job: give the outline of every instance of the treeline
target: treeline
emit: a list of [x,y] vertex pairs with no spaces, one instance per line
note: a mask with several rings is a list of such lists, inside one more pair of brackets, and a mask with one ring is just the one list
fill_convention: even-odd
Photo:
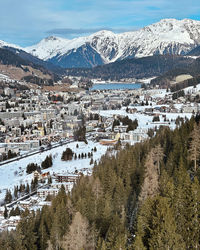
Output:
[[53,80],[51,79],[42,78],[32,75],[27,75],[29,76],[25,76],[21,79],[23,80],[27,82],[28,82],[39,85],[47,85],[52,86],[53,84]]
[[66,69],[66,74],[68,75],[81,76],[91,78],[100,78],[104,80],[109,80],[107,79],[115,80],[119,80],[123,78],[141,78],[148,77],[159,76],[165,73],[174,68],[182,68],[186,67],[194,61],[194,59],[184,57],[175,55],[153,55],[155,56],[150,56],[142,58],[127,59],[104,65],[95,67],[91,69],[84,68],[80,68]]
[[92,176],[82,176],[70,194],[66,195],[63,187],[50,207],[43,207],[41,212],[31,213],[26,210],[22,215],[22,219],[17,228],[16,232],[5,232],[0,234],[0,244],[3,249],[89,249],[200,249],[200,206],[200,171],[199,167],[200,159],[200,116],[184,121],[180,121],[179,126],[173,131],[166,127],[161,127],[155,136],[151,139],[133,146],[128,145],[114,154],[106,154],[94,168]]
[[[66,161],[71,161],[72,159],[76,160],[79,159],[88,158],[86,157],[91,158],[92,158],[92,164],[90,160],[90,165],[93,164],[93,151],[94,153],[98,151],[97,150],[96,145],[95,147],[91,149],[91,152],[85,153],[82,152],[82,153],[77,154],[73,152],[70,148],[66,148],[65,152],[64,150],[61,157],[61,160]],[[77,143],[76,148],[79,148],[78,144]]]

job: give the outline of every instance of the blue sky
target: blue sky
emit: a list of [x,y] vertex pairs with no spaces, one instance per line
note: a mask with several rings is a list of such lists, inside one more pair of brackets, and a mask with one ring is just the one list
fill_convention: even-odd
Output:
[[194,0],[190,1],[186,0],[103,0],[21,0],[0,0],[0,39],[8,42],[17,44],[22,46],[26,46],[34,44],[43,38],[51,35],[55,35],[68,38],[71,38],[90,34],[101,29],[108,29],[119,32],[138,29],[164,18],[175,18],[180,19],[189,18],[197,20],[200,20],[200,5],[199,0]]

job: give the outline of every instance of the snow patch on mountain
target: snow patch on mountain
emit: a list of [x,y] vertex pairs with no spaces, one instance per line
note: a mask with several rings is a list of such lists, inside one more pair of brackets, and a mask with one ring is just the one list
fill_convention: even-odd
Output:
[[25,50],[26,51],[31,54],[38,57],[43,60],[47,60],[54,57],[58,55],[63,55],[69,51],[73,49],[76,49],[85,44],[86,40],[84,37],[78,38],[77,38],[70,40],[58,37],[52,36],[51,36],[41,40],[37,45],[29,46],[31,47],[26,47]]
[[0,48],[9,47],[17,49],[19,49],[23,50],[23,48],[17,45],[8,43],[4,41],[0,40]]

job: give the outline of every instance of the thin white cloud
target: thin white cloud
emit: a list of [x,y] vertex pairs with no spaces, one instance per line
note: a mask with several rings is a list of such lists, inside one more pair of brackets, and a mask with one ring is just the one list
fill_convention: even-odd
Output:
[[0,39],[18,43],[25,44],[32,42],[33,43],[39,40],[45,35],[47,31],[66,29],[66,35],[70,34],[69,29],[77,34],[82,32],[95,30],[99,27],[110,27],[110,29],[129,29],[132,27],[141,27],[164,18],[177,18],[179,19],[191,17],[200,13],[200,7],[199,0],[193,0],[192,3],[187,0],[164,0],[100,0],[33,0],[22,0],[18,1],[14,0],[1,0],[0,13]]

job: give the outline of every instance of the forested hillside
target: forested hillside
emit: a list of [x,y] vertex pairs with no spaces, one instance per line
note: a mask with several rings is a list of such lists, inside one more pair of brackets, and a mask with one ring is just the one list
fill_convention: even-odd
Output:
[[0,243],[1,249],[71,249],[139,249],[200,249],[200,229],[199,225],[200,219],[200,171],[199,167],[200,153],[200,115],[188,121],[177,120],[177,127],[173,132],[166,127],[161,127],[156,136],[145,142],[120,149],[119,145],[117,154],[111,156],[109,152],[102,158],[99,164],[95,166],[92,176],[82,176],[70,195],[66,195],[63,188],[53,201],[51,207],[43,207],[42,211],[36,213],[24,212],[16,232],[3,232],[0,236]]
[[118,61],[106,65],[100,66],[95,67],[91,69],[83,68],[66,69],[66,74],[69,75],[80,76],[94,78],[100,78],[106,80],[110,79],[113,80],[119,80],[123,78],[143,78],[148,77],[159,76],[175,68],[186,68],[193,63],[194,59],[175,55],[153,55],[155,56],[150,56],[142,58],[126,59],[127,60]]
[[[55,81],[59,80],[59,76],[55,73],[55,66],[53,67],[53,71],[49,70],[50,67],[46,62],[42,64],[42,61],[33,57],[33,56],[29,55],[26,53],[19,50],[19,51],[12,49],[4,48],[0,48],[0,67],[1,65],[0,71],[4,72],[5,70],[5,65],[7,71],[4,73],[10,74],[8,73],[12,71],[13,67],[16,67],[16,71],[17,73],[18,72],[20,68],[21,73],[20,75],[22,79],[23,80],[27,80],[33,79],[32,81],[33,83],[42,84],[44,83],[48,85],[51,85],[53,81]],[[16,79],[20,78],[18,77],[16,72],[16,74]],[[2,69],[3,66],[3,71]]]
[[49,71],[53,72],[54,74],[63,75],[64,73],[64,69],[60,68],[60,67],[50,63],[42,60],[28,53],[23,50],[17,49],[10,47],[5,47],[3,48],[11,52],[17,56],[19,59],[19,57],[23,59],[26,63],[26,65],[28,61],[30,65],[31,64],[36,65],[40,68],[44,68]]
[[156,78],[151,81],[151,84],[154,85],[158,84],[163,87],[169,87],[170,85],[170,81],[172,81],[176,76],[184,74],[189,74],[194,77],[193,78],[177,84],[176,83],[176,87],[173,88],[179,90],[189,86],[193,86],[197,84],[199,80],[200,74],[200,58],[199,58],[195,60],[190,64],[186,65],[183,67],[180,66],[172,69],[165,73],[163,75]]

